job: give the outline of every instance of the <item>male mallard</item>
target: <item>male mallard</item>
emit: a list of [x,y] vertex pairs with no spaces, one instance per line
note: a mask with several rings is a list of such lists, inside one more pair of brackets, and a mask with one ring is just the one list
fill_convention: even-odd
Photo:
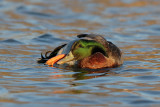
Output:
[[81,68],[97,69],[102,68],[109,68],[118,66],[122,64],[123,63],[122,58],[121,52],[119,48],[111,42],[110,41],[106,41],[102,36],[94,34],[81,34],[76,36],[79,38],[75,40],[70,42],[67,44],[62,45],[54,49],[49,56],[46,55],[50,52],[46,52],[45,57],[41,54],[41,58],[37,61],[40,63],[45,63],[52,66],[55,64],[58,65],[75,66]]

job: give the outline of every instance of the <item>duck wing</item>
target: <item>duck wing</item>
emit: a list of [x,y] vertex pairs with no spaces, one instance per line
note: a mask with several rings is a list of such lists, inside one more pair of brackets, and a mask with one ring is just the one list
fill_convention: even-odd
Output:
[[117,64],[118,65],[119,65],[123,63],[122,58],[122,52],[121,51],[116,45],[109,41],[106,42],[108,42],[108,46],[109,50],[108,53],[110,57],[111,55],[113,59],[114,58]]

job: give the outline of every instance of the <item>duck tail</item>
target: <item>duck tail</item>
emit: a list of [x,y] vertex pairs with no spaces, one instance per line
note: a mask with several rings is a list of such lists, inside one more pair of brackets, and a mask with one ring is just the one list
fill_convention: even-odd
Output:
[[[41,58],[39,58],[37,59],[37,63],[46,63],[46,61],[48,61],[50,58],[55,57],[61,48],[63,48],[66,44],[63,44],[63,45],[56,47],[53,51],[48,51],[44,54],[44,57],[43,54],[41,53]],[[50,54],[49,53],[50,53]],[[49,54],[49,55],[48,54]]]
[[37,61],[39,63],[44,63],[48,60],[47,55],[49,52],[51,52],[51,51],[47,51],[45,54],[45,58],[41,52],[41,58],[38,58]]

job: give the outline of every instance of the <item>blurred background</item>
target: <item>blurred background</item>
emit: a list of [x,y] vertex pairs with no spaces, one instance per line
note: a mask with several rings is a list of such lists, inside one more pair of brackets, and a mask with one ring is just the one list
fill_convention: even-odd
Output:
[[[56,105],[56,107],[81,106],[105,106],[103,107],[110,106],[159,106],[160,104],[160,25],[160,0],[0,0],[0,107],[22,107],[35,106],[44,107],[42,106],[52,107]],[[42,64],[37,64],[36,60],[40,57],[40,53],[45,51],[52,50],[59,45],[67,42],[76,38],[76,35],[81,33],[94,33],[103,35],[107,40],[111,41],[115,44],[122,50],[124,58],[124,64],[120,67],[94,72],[90,71],[72,70],[68,70],[48,67]]]

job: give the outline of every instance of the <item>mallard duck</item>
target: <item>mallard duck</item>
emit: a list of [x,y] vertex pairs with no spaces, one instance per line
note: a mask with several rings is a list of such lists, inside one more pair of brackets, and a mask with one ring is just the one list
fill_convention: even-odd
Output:
[[[62,44],[64,45],[59,46],[52,51],[46,52],[45,57],[41,54],[41,58],[37,61],[40,63],[44,63],[50,66],[56,65],[61,66],[61,65],[68,66],[72,66],[80,68],[98,69],[103,68],[109,68],[116,67],[122,64],[123,63],[122,58],[122,54],[119,48],[111,42],[106,40],[105,38],[100,35],[92,34],[81,34],[76,36],[78,37],[77,39],[72,41],[67,44]],[[50,55],[47,54],[50,53]]]

